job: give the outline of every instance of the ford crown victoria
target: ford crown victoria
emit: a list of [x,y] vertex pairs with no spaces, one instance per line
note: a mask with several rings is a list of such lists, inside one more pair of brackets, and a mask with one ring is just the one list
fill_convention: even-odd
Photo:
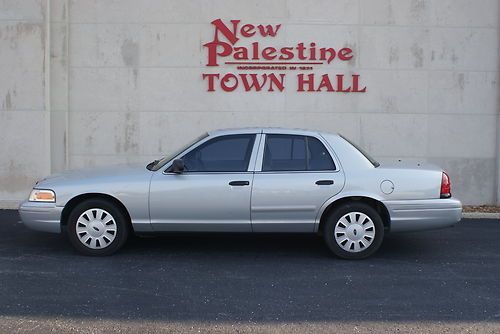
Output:
[[461,219],[462,209],[461,202],[451,196],[449,176],[439,167],[398,163],[381,165],[361,149],[340,135],[313,131],[269,128],[250,128],[209,132],[171,156],[156,160],[145,166],[127,166],[69,171],[53,175],[37,182],[28,199],[20,205],[19,212],[24,225],[36,230],[58,233],[65,232],[76,250],[87,255],[110,255],[122,247],[131,233],[140,234],[166,232],[316,233],[322,235],[329,249],[339,257],[349,259],[366,258],[378,250],[386,233],[425,230],[452,226]]

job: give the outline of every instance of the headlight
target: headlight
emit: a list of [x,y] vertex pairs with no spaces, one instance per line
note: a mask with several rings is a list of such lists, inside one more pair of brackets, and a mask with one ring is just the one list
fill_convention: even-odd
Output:
[[42,189],[33,189],[29,197],[29,201],[36,202],[55,202],[55,195],[54,191],[50,190]]

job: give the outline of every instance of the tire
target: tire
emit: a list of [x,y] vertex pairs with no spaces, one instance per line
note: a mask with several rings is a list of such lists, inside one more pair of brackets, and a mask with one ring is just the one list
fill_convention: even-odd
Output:
[[110,202],[102,199],[90,199],[82,202],[75,207],[70,213],[67,224],[67,231],[69,240],[75,249],[83,255],[94,256],[105,256],[113,254],[121,248],[127,240],[129,233],[129,227],[126,216],[117,206]]
[[349,202],[338,207],[329,215],[325,224],[323,236],[326,243],[330,250],[337,256],[341,258],[350,260],[367,258],[375,253],[381,245],[384,237],[384,226],[380,216],[376,210],[367,204],[354,202]]

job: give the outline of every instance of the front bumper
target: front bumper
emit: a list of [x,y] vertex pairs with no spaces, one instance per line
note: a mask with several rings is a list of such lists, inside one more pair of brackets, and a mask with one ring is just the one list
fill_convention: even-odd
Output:
[[390,228],[391,232],[406,232],[417,231],[441,228],[452,226],[461,220],[462,216],[462,205],[460,201],[454,198],[447,199],[410,200],[390,201],[383,201],[389,211],[391,220],[391,224]]
[[22,222],[28,227],[35,230],[46,232],[57,233],[61,233],[61,215],[63,208],[55,205],[55,203],[45,203],[24,201],[19,207],[19,212]]

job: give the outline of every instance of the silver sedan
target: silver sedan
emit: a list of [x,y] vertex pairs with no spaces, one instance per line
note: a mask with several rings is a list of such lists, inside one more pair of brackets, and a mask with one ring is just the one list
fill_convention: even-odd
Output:
[[76,250],[87,255],[109,255],[121,248],[131,233],[140,234],[177,231],[186,232],[241,232],[316,233],[322,235],[329,249],[337,256],[348,259],[360,259],[372,255],[380,246],[387,232],[417,231],[451,226],[460,221],[462,213],[461,202],[451,196],[450,179],[442,169],[431,166],[400,163],[381,165],[360,148],[341,135],[302,130],[266,128],[211,131],[172,155],[150,163],[146,166],[128,166],[70,171],[53,175],[37,182],[28,199],[20,205],[19,212],[25,225],[36,230],[58,233],[65,232]]

